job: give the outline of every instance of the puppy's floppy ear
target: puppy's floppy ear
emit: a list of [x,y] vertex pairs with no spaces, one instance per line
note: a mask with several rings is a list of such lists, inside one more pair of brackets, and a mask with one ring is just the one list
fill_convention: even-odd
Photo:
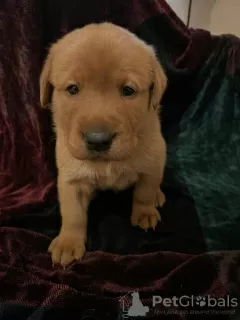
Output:
[[40,77],[40,102],[42,107],[45,108],[51,103],[51,99],[52,93],[53,88],[50,82],[51,71],[52,69],[53,52],[52,48],[51,48],[47,57],[44,63],[42,71]]
[[152,53],[152,65],[153,77],[153,81],[150,87],[150,103],[149,101],[150,108],[154,108],[154,110],[157,110],[159,106],[160,102],[161,99],[166,89],[167,85],[167,78],[163,69],[157,58],[153,48],[151,46],[150,49]]

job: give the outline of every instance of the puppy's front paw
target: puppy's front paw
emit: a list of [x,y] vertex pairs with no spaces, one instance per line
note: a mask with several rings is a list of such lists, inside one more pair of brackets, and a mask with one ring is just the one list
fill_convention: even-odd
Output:
[[131,222],[133,226],[138,226],[146,231],[150,228],[155,229],[156,226],[161,219],[161,217],[157,209],[153,207],[146,206],[142,206],[138,205],[133,211],[131,217]]
[[69,230],[69,232],[63,232],[58,235],[51,243],[48,250],[51,253],[52,257],[53,264],[60,264],[65,267],[71,263],[75,260],[79,260],[84,254],[85,250],[85,244],[84,237],[82,237],[81,233],[73,232],[72,234]]
[[165,204],[166,200],[164,193],[162,192],[160,188],[159,188],[157,192],[156,203],[156,207],[161,207]]

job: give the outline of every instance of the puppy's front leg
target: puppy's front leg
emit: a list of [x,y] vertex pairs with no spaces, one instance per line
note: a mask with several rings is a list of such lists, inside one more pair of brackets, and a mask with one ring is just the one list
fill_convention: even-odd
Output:
[[58,180],[58,190],[60,206],[60,210],[62,219],[62,226],[59,235],[53,240],[48,249],[52,256],[52,260],[54,264],[61,264],[63,267],[75,260],[79,260],[83,255],[85,251],[85,244],[87,236],[87,210],[91,195],[90,191],[85,187],[84,189],[72,184],[70,184],[59,177]]
[[156,229],[155,228],[157,224],[161,219],[160,215],[155,206],[162,206],[165,201],[165,197],[160,188],[160,183],[159,179],[153,177],[153,176],[142,174],[139,178],[138,182],[135,185],[134,193],[133,198],[133,206],[132,210],[131,221],[132,225],[140,227],[146,231],[150,228]]

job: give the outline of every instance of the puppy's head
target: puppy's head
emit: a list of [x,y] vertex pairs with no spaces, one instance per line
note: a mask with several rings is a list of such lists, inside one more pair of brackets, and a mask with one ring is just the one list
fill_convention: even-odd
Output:
[[127,30],[109,23],[89,25],[71,32],[52,46],[43,69],[40,80],[41,106],[52,104],[53,117],[57,134],[63,137],[69,150],[74,157],[81,160],[87,159],[120,160],[128,159],[141,144],[141,137],[145,134],[146,121],[150,114],[157,113],[159,103],[166,86],[166,76],[157,60],[153,49]]

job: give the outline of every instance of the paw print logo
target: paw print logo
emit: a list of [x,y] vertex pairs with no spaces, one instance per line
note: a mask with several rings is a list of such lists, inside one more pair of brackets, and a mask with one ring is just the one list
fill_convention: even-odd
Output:
[[206,301],[205,297],[199,296],[198,295],[195,299],[195,302],[197,306],[204,307],[206,305]]

